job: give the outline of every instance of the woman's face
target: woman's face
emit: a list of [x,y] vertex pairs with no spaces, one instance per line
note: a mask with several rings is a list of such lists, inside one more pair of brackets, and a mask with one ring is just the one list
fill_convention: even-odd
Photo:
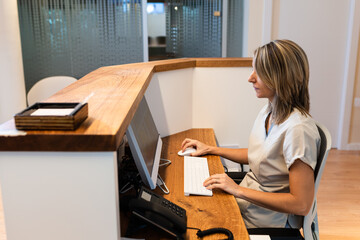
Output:
[[255,68],[253,68],[253,71],[249,77],[248,82],[252,83],[255,91],[258,98],[268,98],[270,102],[271,102],[275,95],[275,91],[274,91],[267,87],[257,74]]

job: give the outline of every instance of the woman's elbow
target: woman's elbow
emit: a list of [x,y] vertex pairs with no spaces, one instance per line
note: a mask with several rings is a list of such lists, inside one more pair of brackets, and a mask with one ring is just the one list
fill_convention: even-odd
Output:
[[299,203],[296,209],[296,212],[293,213],[300,216],[306,216],[309,212],[311,208],[312,204],[312,201],[311,203],[303,202],[301,203]]

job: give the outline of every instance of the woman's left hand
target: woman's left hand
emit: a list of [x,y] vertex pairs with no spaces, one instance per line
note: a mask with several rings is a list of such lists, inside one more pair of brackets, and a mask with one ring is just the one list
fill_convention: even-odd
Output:
[[206,179],[203,184],[207,189],[211,190],[217,188],[221,189],[235,196],[235,197],[239,194],[238,192],[240,188],[240,186],[231,179],[228,175],[224,173],[225,174],[215,174]]

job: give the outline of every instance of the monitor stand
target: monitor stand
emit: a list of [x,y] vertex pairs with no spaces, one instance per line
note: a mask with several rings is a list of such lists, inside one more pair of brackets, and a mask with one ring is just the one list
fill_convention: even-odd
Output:
[[158,173],[157,182],[157,184],[156,184],[165,194],[169,194],[170,193],[164,181]]

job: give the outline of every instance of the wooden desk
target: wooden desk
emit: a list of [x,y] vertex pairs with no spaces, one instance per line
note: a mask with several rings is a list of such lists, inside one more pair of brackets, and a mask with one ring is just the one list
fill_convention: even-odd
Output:
[[[172,161],[170,165],[160,168],[159,173],[164,180],[171,193],[166,196],[158,187],[154,191],[158,194],[187,210],[187,226],[197,228],[204,230],[211,228],[225,228],[230,230],[234,234],[234,239],[238,240],[249,239],[246,228],[241,216],[239,208],[234,197],[220,190],[213,190],[213,197],[201,196],[184,196],[184,157],[178,156],[177,152],[179,151],[182,141],[187,137],[197,139],[210,145],[216,145],[214,131],[211,129],[193,129],[182,132],[163,138],[162,158],[168,159]],[[224,173],[224,169],[218,156],[209,155],[205,156],[208,160],[210,174],[220,173]],[[136,235],[136,237],[151,239],[168,239],[168,235],[159,230],[153,226],[151,229]],[[197,230],[188,229],[186,233],[186,239],[199,239],[196,235]],[[223,234],[213,234],[202,239],[221,239],[226,236]]]
[[[170,191],[170,195],[162,195],[166,198],[187,210],[188,222],[188,227],[194,227],[203,230],[211,228],[221,227],[229,229],[233,234],[235,239],[248,239],[248,234],[244,223],[242,219],[238,205],[234,197],[220,190],[213,190],[213,197],[199,196],[184,196],[184,164],[183,157],[177,155],[182,142],[187,137],[199,140],[210,145],[216,146],[216,142],[214,133],[212,129],[192,129],[176,134],[172,135],[163,139],[163,151],[162,158],[168,159],[172,161],[170,165],[160,170],[160,174],[163,178]],[[209,155],[205,156],[208,160],[210,175],[217,173],[224,173],[224,169],[218,156]],[[186,234],[186,239],[198,239],[196,235],[197,230],[188,230]],[[203,239],[219,239],[225,235],[212,235]]]

